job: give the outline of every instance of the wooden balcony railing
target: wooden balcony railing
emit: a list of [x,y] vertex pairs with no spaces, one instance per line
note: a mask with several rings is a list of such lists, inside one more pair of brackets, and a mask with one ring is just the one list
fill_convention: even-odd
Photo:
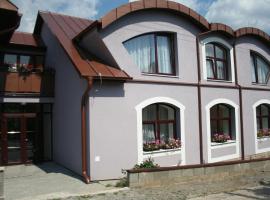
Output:
[[50,71],[51,72],[31,72],[27,73],[13,72],[1,72],[0,70],[0,92],[3,94],[10,94],[15,95],[26,94],[51,97],[54,96],[54,73]]

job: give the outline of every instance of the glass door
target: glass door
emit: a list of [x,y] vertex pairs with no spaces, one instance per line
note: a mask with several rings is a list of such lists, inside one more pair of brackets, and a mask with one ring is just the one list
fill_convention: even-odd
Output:
[[22,119],[17,117],[6,117],[3,119],[2,128],[2,160],[3,164],[14,164],[21,163],[23,162],[23,158],[22,145],[23,137],[22,131],[23,133],[22,123]]
[[39,140],[39,121],[35,114],[30,115],[24,117],[26,127],[25,128],[25,140],[26,154],[26,158],[27,162],[32,162],[38,159],[39,155],[39,146],[40,148]]
[[8,165],[26,163],[30,163],[37,159],[35,158],[40,156],[38,147],[40,146],[39,137],[39,121],[36,114],[26,113],[28,114],[4,114],[2,118],[2,125],[0,137],[1,137],[1,149],[2,165]]

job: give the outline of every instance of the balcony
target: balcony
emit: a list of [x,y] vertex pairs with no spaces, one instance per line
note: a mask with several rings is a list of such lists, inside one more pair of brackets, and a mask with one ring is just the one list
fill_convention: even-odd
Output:
[[7,72],[0,71],[0,93],[3,95],[8,96],[13,95],[11,96],[22,95],[38,96],[49,97],[53,97],[54,95],[54,72],[50,70],[51,71],[35,72],[29,72],[25,73],[19,72],[11,72],[5,71]]

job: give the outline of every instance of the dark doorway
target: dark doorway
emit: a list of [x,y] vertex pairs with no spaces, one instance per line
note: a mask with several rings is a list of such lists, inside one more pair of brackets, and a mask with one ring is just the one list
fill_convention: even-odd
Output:
[[[46,115],[46,126],[52,127],[48,123],[48,109],[44,113],[43,110],[45,108],[49,108],[47,104],[44,105],[40,104],[25,105],[11,104],[1,104],[1,132],[0,136],[1,142],[1,165],[25,164],[30,163],[36,163],[44,160],[44,140],[46,141],[48,138],[43,139],[49,135],[46,132],[44,136],[44,130],[48,130],[48,127],[44,127],[43,118]],[[50,147],[46,146],[45,151]],[[49,111],[49,116],[51,116],[50,113]]]

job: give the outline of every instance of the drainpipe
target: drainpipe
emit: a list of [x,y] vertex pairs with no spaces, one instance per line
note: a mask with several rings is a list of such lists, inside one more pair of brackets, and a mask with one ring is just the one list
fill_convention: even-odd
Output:
[[88,184],[90,183],[91,179],[89,175],[87,173],[87,143],[86,138],[87,138],[86,134],[87,126],[86,120],[87,116],[86,107],[89,102],[89,92],[91,89],[93,85],[93,78],[91,77],[83,77],[87,82],[87,87],[82,97],[81,106],[81,129],[82,155],[82,174],[84,181]]

